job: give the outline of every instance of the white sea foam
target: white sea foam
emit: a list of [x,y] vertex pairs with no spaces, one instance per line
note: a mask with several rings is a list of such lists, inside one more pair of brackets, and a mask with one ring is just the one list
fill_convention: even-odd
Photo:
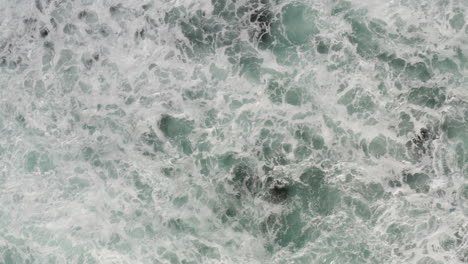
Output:
[[463,263],[467,262],[468,168],[467,82],[467,5],[465,1],[272,1],[89,1],[34,1],[3,1],[0,5],[0,263]]

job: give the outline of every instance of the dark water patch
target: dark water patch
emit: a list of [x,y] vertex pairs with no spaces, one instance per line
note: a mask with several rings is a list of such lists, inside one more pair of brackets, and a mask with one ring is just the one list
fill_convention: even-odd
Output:
[[435,109],[440,108],[445,103],[446,97],[446,88],[442,87],[428,87],[423,86],[411,89],[408,95],[407,94],[407,99],[409,103],[430,108]]
[[328,54],[331,48],[330,43],[330,41],[326,39],[322,38],[317,38],[316,43],[317,41],[316,48],[317,52],[321,54]]
[[42,38],[46,38],[49,34],[49,30],[45,27],[41,29],[40,29],[39,33]]
[[169,138],[174,138],[182,136],[187,136],[192,133],[192,132],[194,128],[194,121],[189,120],[182,118],[177,118],[170,115],[164,114],[163,116],[162,114],[160,121],[158,122],[158,126],[165,136]]
[[419,63],[411,64],[407,64],[405,70],[406,75],[411,79],[418,79],[423,82],[425,82],[432,78],[433,74],[424,62],[417,62]]
[[139,40],[144,40],[146,36],[146,34],[144,33],[146,33],[145,29],[140,29],[136,30],[134,34],[134,38],[137,42]]
[[310,192],[314,193],[319,191],[321,187],[324,183],[325,175],[324,171],[316,167],[312,167],[307,169],[301,174],[299,178],[303,183],[307,185],[306,189]]
[[41,0],[35,0],[35,6],[39,11],[39,12],[43,13],[44,10],[43,7]]
[[159,138],[155,132],[151,127],[149,131],[142,134],[140,138],[143,143],[148,146],[151,147],[152,151],[157,152],[163,152],[164,150],[163,144],[164,146],[164,144]]
[[240,59],[239,64],[241,68],[240,71],[240,75],[250,80],[258,82],[260,81],[260,71],[263,60],[254,56],[242,56]]
[[346,106],[346,109],[349,115],[354,115],[359,118],[367,118],[376,110],[377,106],[375,102],[375,98],[369,93],[365,91],[360,87],[356,87],[349,90],[337,100],[338,103]]
[[400,121],[398,125],[399,132],[399,136],[407,135],[409,133],[413,132],[414,128],[414,124],[411,120],[411,116],[408,114],[404,112],[401,112],[400,115]]
[[258,193],[261,184],[257,174],[253,167],[245,163],[240,163],[233,168],[231,181],[234,186],[239,193],[239,195],[247,194],[254,195]]
[[78,31],[78,27],[77,26],[73,24],[68,23],[64,25],[63,31],[64,33],[69,35],[73,35],[74,33]]
[[317,150],[323,148],[325,143],[323,137],[316,131],[312,129],[307,125],[302,124],[304,125],[299,125],[297,130],[294,133],[294,137],[300,142],[312,147],[312,148]]
[[343,14],[343,12],[344,12],[351,9],[352,6],[350,2],[348,1],[340,1],[332,8],[331,13],[331,15],[336,15]]
[[380,50],[379,43],[375,40],[374,35],[369,29],[366,23],[355,18],[351,18],[349,21],[351,24],[352,30],[352,34],[348,36],[350,42],[356,45],[356,50],[359,55],[365,58],[370,58],[377,55]]
[[284,100],[284,96],[287,90],[288,89],[284,86],[286,85],[280,81],[274,80],[270,80],[267,85],[266,88],[266,94],[267,92],[269,98],[273,103],[277,104],[281,104]]
[[[190,43],[190,48],[194,55],[198,57],[207,55],[213,53],[219,43],[223,43],[219,39],[220,34],[224,27],[224,25],[220,24],[212,17],[200,9],[193,14],[188,17],[188,19],[180,19],[179,23],[181,30],[183,34]],[[173,16],[177,17],[181,15],[181,11],[174,9],[173,14],[168,16],[167,23],[171,23],[172,19],[170,18]]]
[[304,247],[306,243],[314,241],[312,238],[317,236],[320,233],[314,234],[314,229],[308,227],[302,219],[303,215],[300,210],[295,209],[291,212],[282,214],[281,215],[273,214],[268,217],[265,222],[262,223],[261,227],[263,232],[273,234],[274,243],[281,247],[286,247],[291,246],[295,248],[300,248]]
[[403,182],[409,186],[412,189],[419,193],[428,193],[430,189],[430,178],[427,174],[423,173],[416,173],[412,174],[412,173],[403,172]]
[[389,186],[393,188],[398,188],[402,186],[402,183],[398,180],[389,180],[388,183]]
[[271,11],[264,7],[265,8],[258,9],[253,11],[250,16],[250,21],[254,26],[253,35],[254,41],[258,43],[259,48],[263,49],[267,49],[272,45],[274,41],[274,37],[272,34],[271,24],[274,18],[274,14]]
[[387,140],[385,136],[381,135],[378,136],[374,138],[373,138],[369,144],[369,154],[373,155],[374,157],[379,158],[387,154]]
[[289,195],[290,197],[291,189],[291,183],[284,179],[279,179],[272,176],[269,176],[264,184],[266,188],[267,192],[267,200],[273,203],[283,203],[287,202]]
[[316,24],[315,20],[318,12],[303,4],[296,3],[292,3],[283,7],[281,11],[281,18],[282,24],[285,28],[285,32],[288,40],[293,44],[300,45],[304,44],[309,41],[311,36],[319,33],[319,29],[314,25]]
[[96,12],[89,10],[83,10],[78,13],[78,19],[79,19],[89,24],[93,24],[97,22],[98,22],[98,16]]
[[274,133],[271,128],[263,128],[260,132],[259,137],[256,143],[257,146],[261,147],[261,151],[257,151],[257,156],[260,160],[265,161],[265,165],[271,168],[275,166],[282,165],[286,165],[290,163],[290,161],[287,157],[287,153],[283,147],[284,139],[284,135],[278,133]]
[[418,134],[415,135],[411,140],[406,143],[406,146],[408,150],[410,155],[417,160],[420,160],[423,156],[428,155],[432,156],[432,141],[439,137],[438,128],[436,127],[433,128],[429,127],[427,128],[421,128]]
[[138,193],[137,197],[143,202],[152,202],[153,200],[152,196],[153,190],[153,189],[150,184],[146,183],[142,177],[136,172],[132,172],[131,174],[134,185],[138,192]]

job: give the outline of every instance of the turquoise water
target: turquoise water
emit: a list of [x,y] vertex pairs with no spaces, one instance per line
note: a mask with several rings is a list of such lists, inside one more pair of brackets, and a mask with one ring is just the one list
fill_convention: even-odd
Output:
[[468,263],[468,2],[463,0],[325,0],[307,1],[283,0],[156,0],[152,1],[84,0],[1,0],[0,5],[0,263],[233,263],[402,264]]

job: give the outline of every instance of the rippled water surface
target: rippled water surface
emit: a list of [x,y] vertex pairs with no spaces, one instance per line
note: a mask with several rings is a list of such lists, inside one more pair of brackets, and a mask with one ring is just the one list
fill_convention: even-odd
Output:
[[446,264],[468,263],[468,1],[462,0],[215,0],[0,0],[0,264],[27,263],[188,263]]

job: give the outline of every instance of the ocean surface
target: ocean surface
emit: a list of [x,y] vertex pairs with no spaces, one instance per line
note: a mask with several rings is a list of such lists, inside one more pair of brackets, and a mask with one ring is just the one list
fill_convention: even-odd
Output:
[[329,264],[468,264],[468,0],[29,0],[0,0],[0,264],[97,264],[296,263]]

